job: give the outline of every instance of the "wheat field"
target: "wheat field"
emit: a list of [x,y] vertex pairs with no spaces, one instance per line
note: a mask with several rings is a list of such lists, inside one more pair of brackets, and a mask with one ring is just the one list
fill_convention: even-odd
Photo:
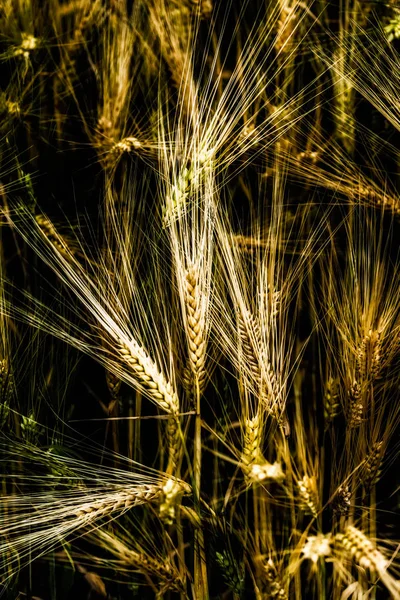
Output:
[[7,600],[163,600],[369,600],[400,599],[400,127],[400,7],[395,0],[0,0],[0,595]]

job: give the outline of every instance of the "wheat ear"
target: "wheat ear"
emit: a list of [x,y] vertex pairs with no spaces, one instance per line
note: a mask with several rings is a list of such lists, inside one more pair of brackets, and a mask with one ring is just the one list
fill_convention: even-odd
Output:
[[352,429],[359,427],[361,425],[363,418],[364,407],[362,395],[362,388],[360,383],[355,379],[350,387],[348,391],[349,402],[348,413],[348,420],[349,428]]
[[370,453],[366,457],[364,466],[365,470],[365,475],[364,484],[366,488],[376,484],[379,479],[380,473],[380,468],[383,456],[384,451],[383,440],[374,444],[373,445]]
[[263,563],[263,570],[266,578],[269,597],[280,600],[288,600],[288,596],[286,592],[280,575],[278,571],[271,558],[268,561]]
[[244,429],[243,449],[241,457],[242,469],[248,484],[265,481],[267,479],[279,481],[285,478],[281,465],[277,462],[270,464],[263,456],[261,448],[262,440],[262,422],[258,413],[251,419],[246,419]]
[[323,400],[324,410],[325,424],[325,428],[329,428],[328,427],[339,413],[340,411],[340,406],[338,388],[338,380],[333,378],[334,377],[329,377],[326,382],[324,396]]
[[128,342],[119,341],[119,351],[122,358],[132,371],[135,377],[138,381],[147,391],[151,399],[163,410],[172,415],[179,414],[179,399],[171,384],[159,370],[157,366],[144,350],[136,341],[132,340]]
[[356,372],[361,381],[364,381],[374,379],[378,377],[381,369],[381,336],[379,331],[370,329],[367,335],[364,336],[357,351],[356,358]]
[[306,512],[310,514],[316,518],[318,515],[318,509],[317,511],[318,501],[317,490],[315,477],[310,477],[306,475],[301,479],[297,482],[302,503],[302,506]]
[[262,344],[261,332],[257,319],[250,311],[246,310],[242,315],[241,311],[238,316],[238,331],[244,360],[250,371],[253,381],[256,386],[256,395],[262,395],[262,377],[260,365],[259,354],[261,352]]
[[206,355],[206,345],[204,319],[202,312],[199,284],[198,271],[193,265],[187,272],[185,277],[186,287],[185,301],[186,303],[189,351],[190,373],[186,370],[184,377],[184,382],[189,390],[192,386],[193,376],[196,388],[198,386],[200,395],[204,388],[206,381],[206,371],[205,367]]
[[112,400],[117,400],[118,396],[121,386],[122,381],[121,380],[118,376],[113,373],[109,371],[106,371],[106,381],[110,396]]
[[182,583],[181,576],[172,563],[168,560],[159,560],[148,555],[143,552],[136,551],[128,547],[124,541],[108,533],[100,528],[95,534],[95,538],[99,539],[104,543],[107,550],[109,552],[117,557],[118,566],[124,567],[130,570],[133,568],[153,579],[157,579],[164,583],[166,587],[178,589]]
[[171,384],[158,369],[154,362],[136,342],[132,341],[129,344],[121,342],[120,347],[121,356],[133,371],[138,380],[148,392],[150,396],[157,405],[171,416],[167,426],[168,450],[168,460],[167,473],[176,475],[177,473],[181,443],[181,436],[179,420],[176,415],[179,413],[179,399]]
[[336,534],[334,541],[339,549],[343,549],[350,554],[360,566],[379,576],[382,582],[390,592],[394,600],[400,600],[400,588],[399,581],[395,580],[387,571],[390,563],[383,555],[365,535],[362,531],[351,525],[346,528],[345,532]]
[[87,525],[103,517],[116,513],[121,513],[136,506],[156,500],[161,496],[162,488],[156,485],[147,485],[143,484],[130,489],[128,488],[107,496],[103,499],[96,502],[88,502],[80,506],[73,514],[75,523],[79,527]]
[[73,258],[74,253],[72,249],[68,243],[56,230],[52,222],[43,215],[39,214],[35,216],[36,222],[40,229],[43,234],[56,249],[62,255],[69,261]]

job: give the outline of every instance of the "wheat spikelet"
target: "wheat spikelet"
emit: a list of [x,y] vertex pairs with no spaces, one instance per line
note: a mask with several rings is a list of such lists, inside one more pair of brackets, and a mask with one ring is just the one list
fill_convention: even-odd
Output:
[[172,180],[167,187],[165,201],[163,208],[162,222],[165,229],[178,219],[186,214],[192,201],[198,198],[199,191],[204,187],[207,177],[212,172],[213,158],[211,151],[200,147],[195,150],[195,159],[189,157],[174,175]]
[[185,491],[180,482],[172,478],[167,480],[162,489],[163,494],[160,505],[160,516],[166,523],[171,524],[175,521],[176,506],[178,505],[180,499]]
[[168,452],[168,463],[166,469],[166,473],[172,475],[177,475],[178,473],[180,459],[180,455],[182,446],[182,435],[180,423],[179,419],[175,417],[171,417],[168,421],[167,428]]
[[84,491],[85,489],[85,485],[82,478],[78,477],[73,469],[66,464],[60,461],[59,458],[56,445],[55,447],[50,447],[46,454],[48,458],[49,478],[54,480],[54,486],[56,489],[64,486],[64,488],[79,488],[79,490]]
[[36,445],[40,436],[43,431],[36,420],[34,411],[32,410],[28,416],[23,415],[21,419],[21,425],[20,423],[21,433],[23,439],[32,444]]
[[8,401],[1,401],[0,404],[0,429],[3,429],[7,422],[10,412],[10,407]]
[[371,570],[378,570],[386,569],[387,563],[382,554],[376,549],[372,543],[360,530],[353,526],[348,526],[344,533],[338,533],[335,537],[335,542],[341,546],[351,554],[360,565]]
[[381,336],[380,332],[377,331],[370,334],[374,336],[371,341],[372,346],[371,357],[371,375],[373,379],[377,379],[380,375],[382,367],[381,358],[382,360],[382,343]]
[[0,91],[0,113],[3,119],[6,117],[16,118],[20,116],[21,109],[19,102],[10,99],[10,97],[4,92]]

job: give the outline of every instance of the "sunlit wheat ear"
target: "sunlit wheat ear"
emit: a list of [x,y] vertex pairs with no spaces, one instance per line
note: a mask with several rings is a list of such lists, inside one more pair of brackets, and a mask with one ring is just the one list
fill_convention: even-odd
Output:
[[359,529],[351,525],[342,533],[336,534],[333,541],[335,550],[339,557],[342,552],[346,553],[353,558],[357,565],[365,569],[370,573],[379,577],[382,583],[388,590],[394,599],[398,600],[400,597],[400,582],[391,575],[388,570],[391,564],[389,560],[378,550],[367,536]]
[[164,591],[170,590],[181,590],[183,583],[181,574],[177,569],[169,557],[161,556],[152,556],[146,552],[137,550],[129,544],[127,540],[119,536],[99,528],[91,533],[88,537],[95,542],[97,546],[105,549],[113,558],[105,560],[100,558],[94,558],[95,563],[107,565],[111,563],[120,573],[126,573],[128,576],[132,574],[132,570],[138,571],[151,579],[152,582],[157,583],[157,587],[162,586]]
[[[168,195],[168,212],[175,211],[178,206],[184,206],[190,194],[191,180],[199,176],[207,163],[213,161],[216,173],[222,173],[253,147],[272,144],[299,118],[298,105],[305,96],[314,96],[316,87],[311,86],[302,94],[286,101],[266,119],[261,117],[256,124],[258,114],[263,110],[263,99],[267,81],[271,81],[285,68],[285,60],[280,64],[275,60],[268,61],[273,51],[273,44],[268,45],[279,11],[275,9],[251,29],[250,35],[240,52],[237,64],[226,83],[223,79],[223,71],[219,65],[223,60],[224,37],[227,33],[225,22],[217,40],[217,51],[222,53],[221,58],[215,57],[208,61],[201,57],[201,68],[199,73],[194,67],[198,60],[196,44],[199,24],[195,21],[188,24],[186,8],[168,13],[168,9],[173,3],[164,3],[157,0],[150,14],[152,25],[161,45],[161,51],[169,67],[178,90],[178,116],[174,121],[167,115],[176,130],[172,139],[177,150],[177,157],[182,167]],[[175,135],[181,128],[187,133],[187,140],[182,144],[182,135]],[[169,112],[165,101],[164,105],[162,121]],[[305,18],[307,12],[303,11],[295,27]],[[249,132],[244,135],[238,134],[238,127]],[[192,133],[196,141],[193,153]],[[297,40],[292,51],[293,54],[299,44]],[[209,35],[211,40],[214,33],[212,29]],[[228,48],[233,43],[229,38]],[[182,165],[182,154],[186,161]],[[302,4],[296,1],[296,7]]]
[[120,159],[125,156],[137,157],[147,159],[151,158],[155,159],[157,152],[157,145],[144,138],[131,135],[121,139],[118,141],[112,141],[108,143],[104,142],[100,150],[102,151],[101,160],[110,175],[117,165]]
[[[29,322],[37,327],[45,329],[82,350],[86,350],[110,370],[132,385],[136,383],[161,409],[171,414],[179,413],[179,400],[172,384],[165,376],[143,347],[127,330],[126,315],[115,289],[109,286],[109,275],[107,269],[103,272],[104,265],[100,264],[98,272],[84,269],[71,253],[65,256],[64,245],[55,233],[51,237],[46,236],[37,223],[41,236],[27,214],[24,224],[13,222],[16,228],[55,272],[82,304],[82,313],[77,305],[72,309],[87,322],[87,314],[84,309],[89,309],[93,329],[91,335],[83,330],[79,331],[80,339],[66,331],[63,317],[50,312],[43,321],[32,314],[25,314]],[[38,300],[36,304],[39,313],[43,312]],[[131,294],[135,293],[134,283],[130,281],[132,287]],[[93,334],[95,337],[97,346],[93,346]],[[18,316],[23,317],[24,312],[22,309]],[[72,325],[76,335],[78,330]],[[58,320],[57,326],[53,319]],[[95,273],[98,277],[95,282]],[[103,347],[106,341],[107,348]]]
[[186,303],[187,318],[189,357],[190,367],[185,369],[184,382],[186,387],[190,392],[195,385],[201,395],[206,382],[206,355],[207,341],[205,338],[206,328],[204,322],[205,318],[200,296],[201,292],[198,279],[198,272],[195,266],[191,266],[186,273],[186,293],[185,297]]
[[[140,2],[128,15],[128,9],[122,2],[108,7],[105,12],[106,18],[100,29],[99,43],[96,49],[86,49],[98,84],[98,92],[97,121],[95,129],[80,107],[78,107],[88,136],[98,155],[99,160],[108,178],[112,181],[117,165],[123,155],[146,156],[152,146],[135,129],[131,113],[132,100],[139,91],[138,83],[142,84],[142,77],[147,78],[146,68],[149,72],[155,69],[156,56],[149,60],[148,52],[153,53],[149,44],[143,37],[146,33],[142,30],[143,8]],[[99,14],[95,21],[101,20]]]
[[117,348],[123,361],[127,364],[130,370],[146,390],[156,404],[163,410],[170,414],[176,415],[179,411],[179,402],[178,397],[171,384],[157,368],[155,364],[142,348],[133,340],[126,342],[121,340]]
[[[114,271],[119,283],[127,284],[126,294],[121,299],[117,293],[117,286],[113,287],[106,264],[99,264],[99,271],[83,268],[71,253],[65,256],[64,245],[59,243],[59,235],[46,236],[40,228],[41,236],[35,238],[35,234],[26,238],[53,269],[69,289],[74,292],[82,304],[82,313],[75,303],[72,310],[87,322],[88,318],[85,309],[89,309],[91,330],[72,328],[75,334],[70,337],[70,329],[66,325],[62,316],[51,312],[45,317],[38,301],[36,305],[43,318],[39,318],[38,312],[35,316],[29,311],[29,317],[23,309],[18,315],[23,318],[27,316],[30,323],[41,329],[46,329],[54,335],[85,351],[103,364],[108,372],[112,373],[116,378],[138,388],[163,411],[170,415],[172,421],[168,423],[169,462],[168,470],[172,475],[177,466],[181,436],[177,415],[180,409],[179,401],[175,388],[146,350],[134,337],[123,330],[127,330],[127,312],[123,307],[122,302],[130,302],[132,295],[136,293],[131,270],[127,282],[123,279],[125,270]],[[159,353],[159,339],[155,348]],[[28,218],[24,227],[30,222]],[[124,254],[123,267],[126,258]],[[155,336],[155,331],[150,334]]]
[[251,419],[245,419],[243,426],[242,424],[243,436],[241,462],[243,471],[247,484],[260,483],[266,481],[283,481],[285,475],[279,462],[271,464],[264,458],[262,450],[263,436],[263,431],[264,427],[259,414],[257,414]]
[[[58,457],[31,446],[16,442],[10,445],[7,439],[4,456],[18,461],[20,472],[5,477],[18,485],[18,493],[6,494],[1,497],[0,504],[2,518],[0,551],[5,551],[10,544],[18,554],[21,565],[50,551],[64,540],[82,535],[98,526],[99,522],[116,518],[137,506],[150,503],[158,504],[163,501],[167,484],[172,485],[176,493],[185,494],[190,493],[190,486],[181,481],[136,464],[138,473],[102,467],[67,457]],[[31,475],[33,459],[38,470]],[[46,467],[50,470],[51,476],[41,470]],[[71,477],[77,484],[71,486]],[[12,569],[20,567],[16,562]]]
[[[0,544],[0,551],[4,552],[10,544],[18,554],[18,561],[23,565],[34,557],[47,553],[71,535],[81,535],[84,529],[94,527],[97,521],[106,518],[115,518],[130,509],[145,503],[157,500],[161,496],[162,487],[152,484],[140,484],[136,485],[83,491],[74,490],[70,491],[64,490],[57,494],[48,490],[15,495],[3,496],[0,502],[3,516],[0,532],[3,540]],[[20,565],[16,564],[15,569]]]

